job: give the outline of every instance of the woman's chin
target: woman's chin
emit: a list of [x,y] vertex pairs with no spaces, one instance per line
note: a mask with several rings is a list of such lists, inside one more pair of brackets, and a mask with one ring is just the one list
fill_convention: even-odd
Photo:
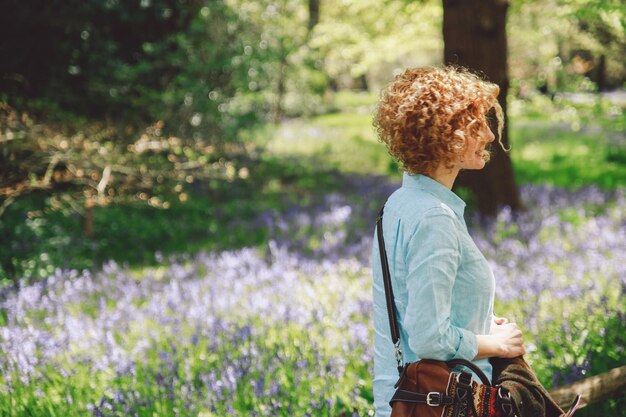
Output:
[[469,163],[466,163],[463,169],[470,170],[479,170],[484,168],[486,164],[485,160],[481,158],[477,158]]

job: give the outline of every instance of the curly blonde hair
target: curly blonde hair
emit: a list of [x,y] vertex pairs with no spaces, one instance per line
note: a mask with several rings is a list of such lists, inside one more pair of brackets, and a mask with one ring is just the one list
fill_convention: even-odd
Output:
[[[498,85],[483,80],[468,70],[460,67],[447,66],[442,68],[431,67],[408,69],[393,80],[382,93],[374,118],[374,124],[380,140],[386,144],[389,152],[409,174],[421,174],[430,175],[442,164],[450,169],[458,157],[466,151],[468,138],[483,140],[480,133],[487,123],[487,113],[493,108],[497,121],[497,138],[502,147],[503,112],[497,100],[499,89]],[[485,160],[489,161],[489,154],[485,151]]]

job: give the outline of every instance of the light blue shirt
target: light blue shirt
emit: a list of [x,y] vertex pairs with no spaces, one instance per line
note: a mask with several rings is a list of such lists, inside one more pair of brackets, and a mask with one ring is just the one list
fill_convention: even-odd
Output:
[[[465,204],[456,194],[435,180],[423,175],[412,176],[405,173],[401,187],[391,195],[385,205],[383,220],[383,230],[400,330],[401,346],[405,363],[423,359],[449,360],[454,359],[472,360],[477,354],[476,334],[489,334],[493,313],[495,283],[493,274],[486,260],[469,235],[463,216]],[[375,341],[374,339],[374,404],[377,417],[388,417],[392,411],[389,405],[398,376],[393,344],[391,340],[379,253],[378,242],[375,235],[372,256]],[[487,359],[473,361],[491,380],[492,368]]]

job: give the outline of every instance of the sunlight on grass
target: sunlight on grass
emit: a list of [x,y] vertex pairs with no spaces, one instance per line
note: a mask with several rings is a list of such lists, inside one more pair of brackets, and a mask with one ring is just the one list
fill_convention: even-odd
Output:
[[377,93],[367,92],[362,92],[346,91],[342,90],[334,93],[333,103],[336,108],[341,109],[367,108],[375,106],[378,100],[379,96]]
[[585,185],[596,184],[605,188],[612,188],[618,186],[626,186],[626,165],[619,156],[626,153],[623,135],[618,132],[604,131],[596,128],[575,132],[568,128],[548,123],[523,121],[517,122],[513,119],[510,126],[511,155],[514,170],[518,183],[546,183],[562,187],[573,188]]
[[338,170],[345,173],[386,175],[397,178],[401,177],[397,165],[388,154],[384,145],[378,141],[372,121],[378,95],[373,93],[353,92],[337,92],[333,99],[333,108],[341,111],[316,116],[308,119],[293,119],[285,121],[279,125],[267,126],[253,132],[248,132],[249,139],[265,148],[267,153],[280,157],[311,157],[323,167]]
[[279,126],[267,128],[256,137],[257,142],[265,146],[269,153],[279,156],[305,156],[314,157],[327,167],[334,168],[347,173],[373,173],[394,176],[399,176],[397,166],[387,152],[384,145],[377,140],[371,120],[371,114],[337,113],[315,117],[309,120],[293,120],[286,122]]

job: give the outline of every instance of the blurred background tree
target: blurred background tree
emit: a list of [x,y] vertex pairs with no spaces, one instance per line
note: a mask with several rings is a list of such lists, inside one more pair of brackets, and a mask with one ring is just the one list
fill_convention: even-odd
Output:
[[515,93],[523,95],[528,91],[537,88],[542,92],[552,94],[565,91],[603,91],[621,88],[626,78],[626,67],[622,58],[626,50],[626,16],[623,3],[617,0],[571,1],[559,0],[543,0],[538,2],[526,1],[512,2],[508,20],[510,68],[513,89]]
[[13,41],[2,43],[2,91],[13,104],[20,99],[46,98],[63,109],[90,116],[121,116],[131,114],[147,118],[155,117],[150,110],[162,100],[155,100],[155,94],[168,86],[179,72],[182,63],[166,53],[178,50],[176,35],[186,32],[198,13],[201,3],[197,1],[147,1],[131,2],[108,1],[28,2],[10,1],[4,4],[2,19],[3,36]]
[[381,2],[373,0],[356,1],[352,0],[342,0],[337,2],[322,4],[322,17],[311,41],[311,45],[322,57],[323,69],[329,78],[329,87],[334,91],[341,89],[356,89],[377,91],[390,80],[390,75],[409,65],[434,65],[440,62],[443,42],[438,32],[441,27],[442,9],[436,1],[389,1]]
[[[501,140],[505,148],[509,149],[507,114],[507,99],[509,86],[506,23],[507,19],[508,3],[500,0],[486,1],[467,1],[443,0],[443,11],[444,63],[463,66],[483,74],[489,80],[499,85],[500,89],[499,101],[504,113],[504,127]],[[521,209],[521,202],[514,179],[510,156],[497,144],[492,147],[492,159],[485,169],[478,171],[463,171],[454,187],[469,187],[474,194],[479,211],[484,215],[495,216],[499,207],[508,206],[515,210]]]

